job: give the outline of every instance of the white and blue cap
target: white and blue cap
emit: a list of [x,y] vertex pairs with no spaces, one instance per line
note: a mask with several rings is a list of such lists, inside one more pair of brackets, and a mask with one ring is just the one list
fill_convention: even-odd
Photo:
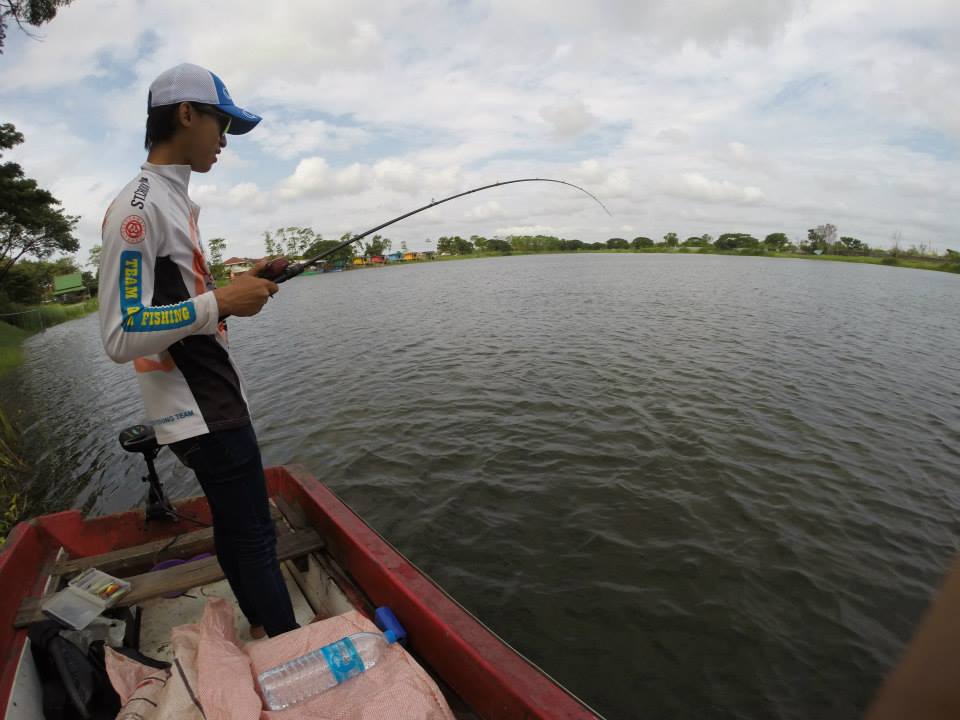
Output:
[[210,105],[232,117],[228,133],[236,135],[245,134],[254,128],[263,118],[239,107],[235,104],[222,80],[212,72],[195,64],[183,63],[161,73],[150,86],[148,97],[148,108],[176,104],[182,102],[195,102]]

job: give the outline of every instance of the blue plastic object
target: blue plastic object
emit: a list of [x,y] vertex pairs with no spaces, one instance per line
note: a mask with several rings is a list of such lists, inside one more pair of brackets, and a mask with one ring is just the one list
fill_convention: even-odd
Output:
[[405,630],[389,607],[384,606],[376,609],[375,614],[375,623],[384,633],[385,637],[389,643],[399,642],[403,645],[406,645],[407,634]]

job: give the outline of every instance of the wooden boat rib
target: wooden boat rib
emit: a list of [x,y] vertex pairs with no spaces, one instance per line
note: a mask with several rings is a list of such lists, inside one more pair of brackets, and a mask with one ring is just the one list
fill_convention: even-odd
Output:
[[[596,713],[530,662],[469,613],[363,521],[319,481],[295,465],[267,469],[268,483],[279,532],[278,553],[282,559],[299,558],[284,564],[314,612],[330,615],[356,609],[369,616],[375,606],[389,606],[408,630],[410,652],[436,679],[458,718],[599,718]],[[212,547],[212,534],[181,521],[144,523],[144,511],[130,511],[87,520],[74,510],[39,517],[14,527],[0,556],[0,703],[10,717],[16,703],[36,706],[38,688],[31,678],[27,625],[42,617],[38,603],[44,594],[57,590],[65,579],[91,565],[133,581],[134,588],[122,604],[147,606],[162,594],[216,582],[224,577],[214,558],[145,575],[150,566],[161,559],[194,554]],[[203,496],[177,502],[178,513],[210,523],[209,509]]]

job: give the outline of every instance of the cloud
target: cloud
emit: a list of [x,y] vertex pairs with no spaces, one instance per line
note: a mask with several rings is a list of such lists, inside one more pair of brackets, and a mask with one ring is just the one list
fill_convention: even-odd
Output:
[[610,39],[620,36],[643,36],[657,43],[657,50],[690,42],[713,50],[731,42],[741,42],[766,46],[785,32],[790,21],[802,12],[806,4],[801,0],[729,0],[721,4],[711,0],[690,0],[681,4],[668,0],[613,0],[601,3],[557,3],[550,0],[531,0],[521,3],[510,0],[487,0],[494,17],[503,22],[531,26],[539,22],[539,31],[562,29],[571,35],[585,37],[596,35]]
[[573,177],[581,182],[598,184],[604,182],[608,177],[610,173],[610,169],[596,159],[592,158],[580,162],[576,167],[573,173]]
[[376,179],[385,187],[406,193],[413,193],[420,186],[419,171],[412,163],[403,160],[392,158],[387,158],[375,164],[373,168],[373,173]]
[[264,210],[270,207],[270,202],[266,194],[260,190],[256,183],[250,182],[246,182],[233,186],[227,193],[227,202],[234,207],[240,207],[255,210]]
[[294,158],[310,153],[344,152],[371,142],[374,134],[362,128],[333,125],[323,120],[302,120],[287,122],[272,113],[266,115],[262,124],[252,136],[252,140],[262,146],[265,152],[277,158],[286,159]]
[[682,173],[679,177],[667,179],[663,184],[664,191],[676,196],[703,202],[730,202],[742,204],[755,204],[763,201],[764,195],[760,188],[752,186],[739,186],[727,180],[711,180],[699,173]]
[[944,188],[936,183],[928,179],[908,176],[894,183],[895,190],[898,194],[910,197],[931,197],[943,192]]
[[539,111],[540,116],[550,125],[554,139],[561,141],[569,140],[581,134],[594,123],[596,119],[587,106],[581,99],[570,99],[541,107]]
[[472,208],[464,213],[464,217],[475,220],[486,220],[497,219],[505,217],[506,213],[498,201],[488,201]]
[[689,141],[690,137],[686,132],[679,128],[673,127],[662,129],[657,133],[656,138],[663,142],[673,144],[682,144]]
[[357,162],[339,170],[332,170],[325,159],[321,157],[311,157],[300,160],[293,174],[283,181],[279,190],[280,197],[286,199],[298,198],[306,195],[317,196],[327,196],[358,192],[368,185],[370,180],[370,169]]

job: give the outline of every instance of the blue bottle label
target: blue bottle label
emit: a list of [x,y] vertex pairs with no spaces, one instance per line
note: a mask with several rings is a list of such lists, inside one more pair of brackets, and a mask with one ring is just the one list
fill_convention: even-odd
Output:
[[328,664],[337,683],[340,683],[365,671],[364,664],[351,639],[347,637],[339,641],[322,647],[321,651]]

